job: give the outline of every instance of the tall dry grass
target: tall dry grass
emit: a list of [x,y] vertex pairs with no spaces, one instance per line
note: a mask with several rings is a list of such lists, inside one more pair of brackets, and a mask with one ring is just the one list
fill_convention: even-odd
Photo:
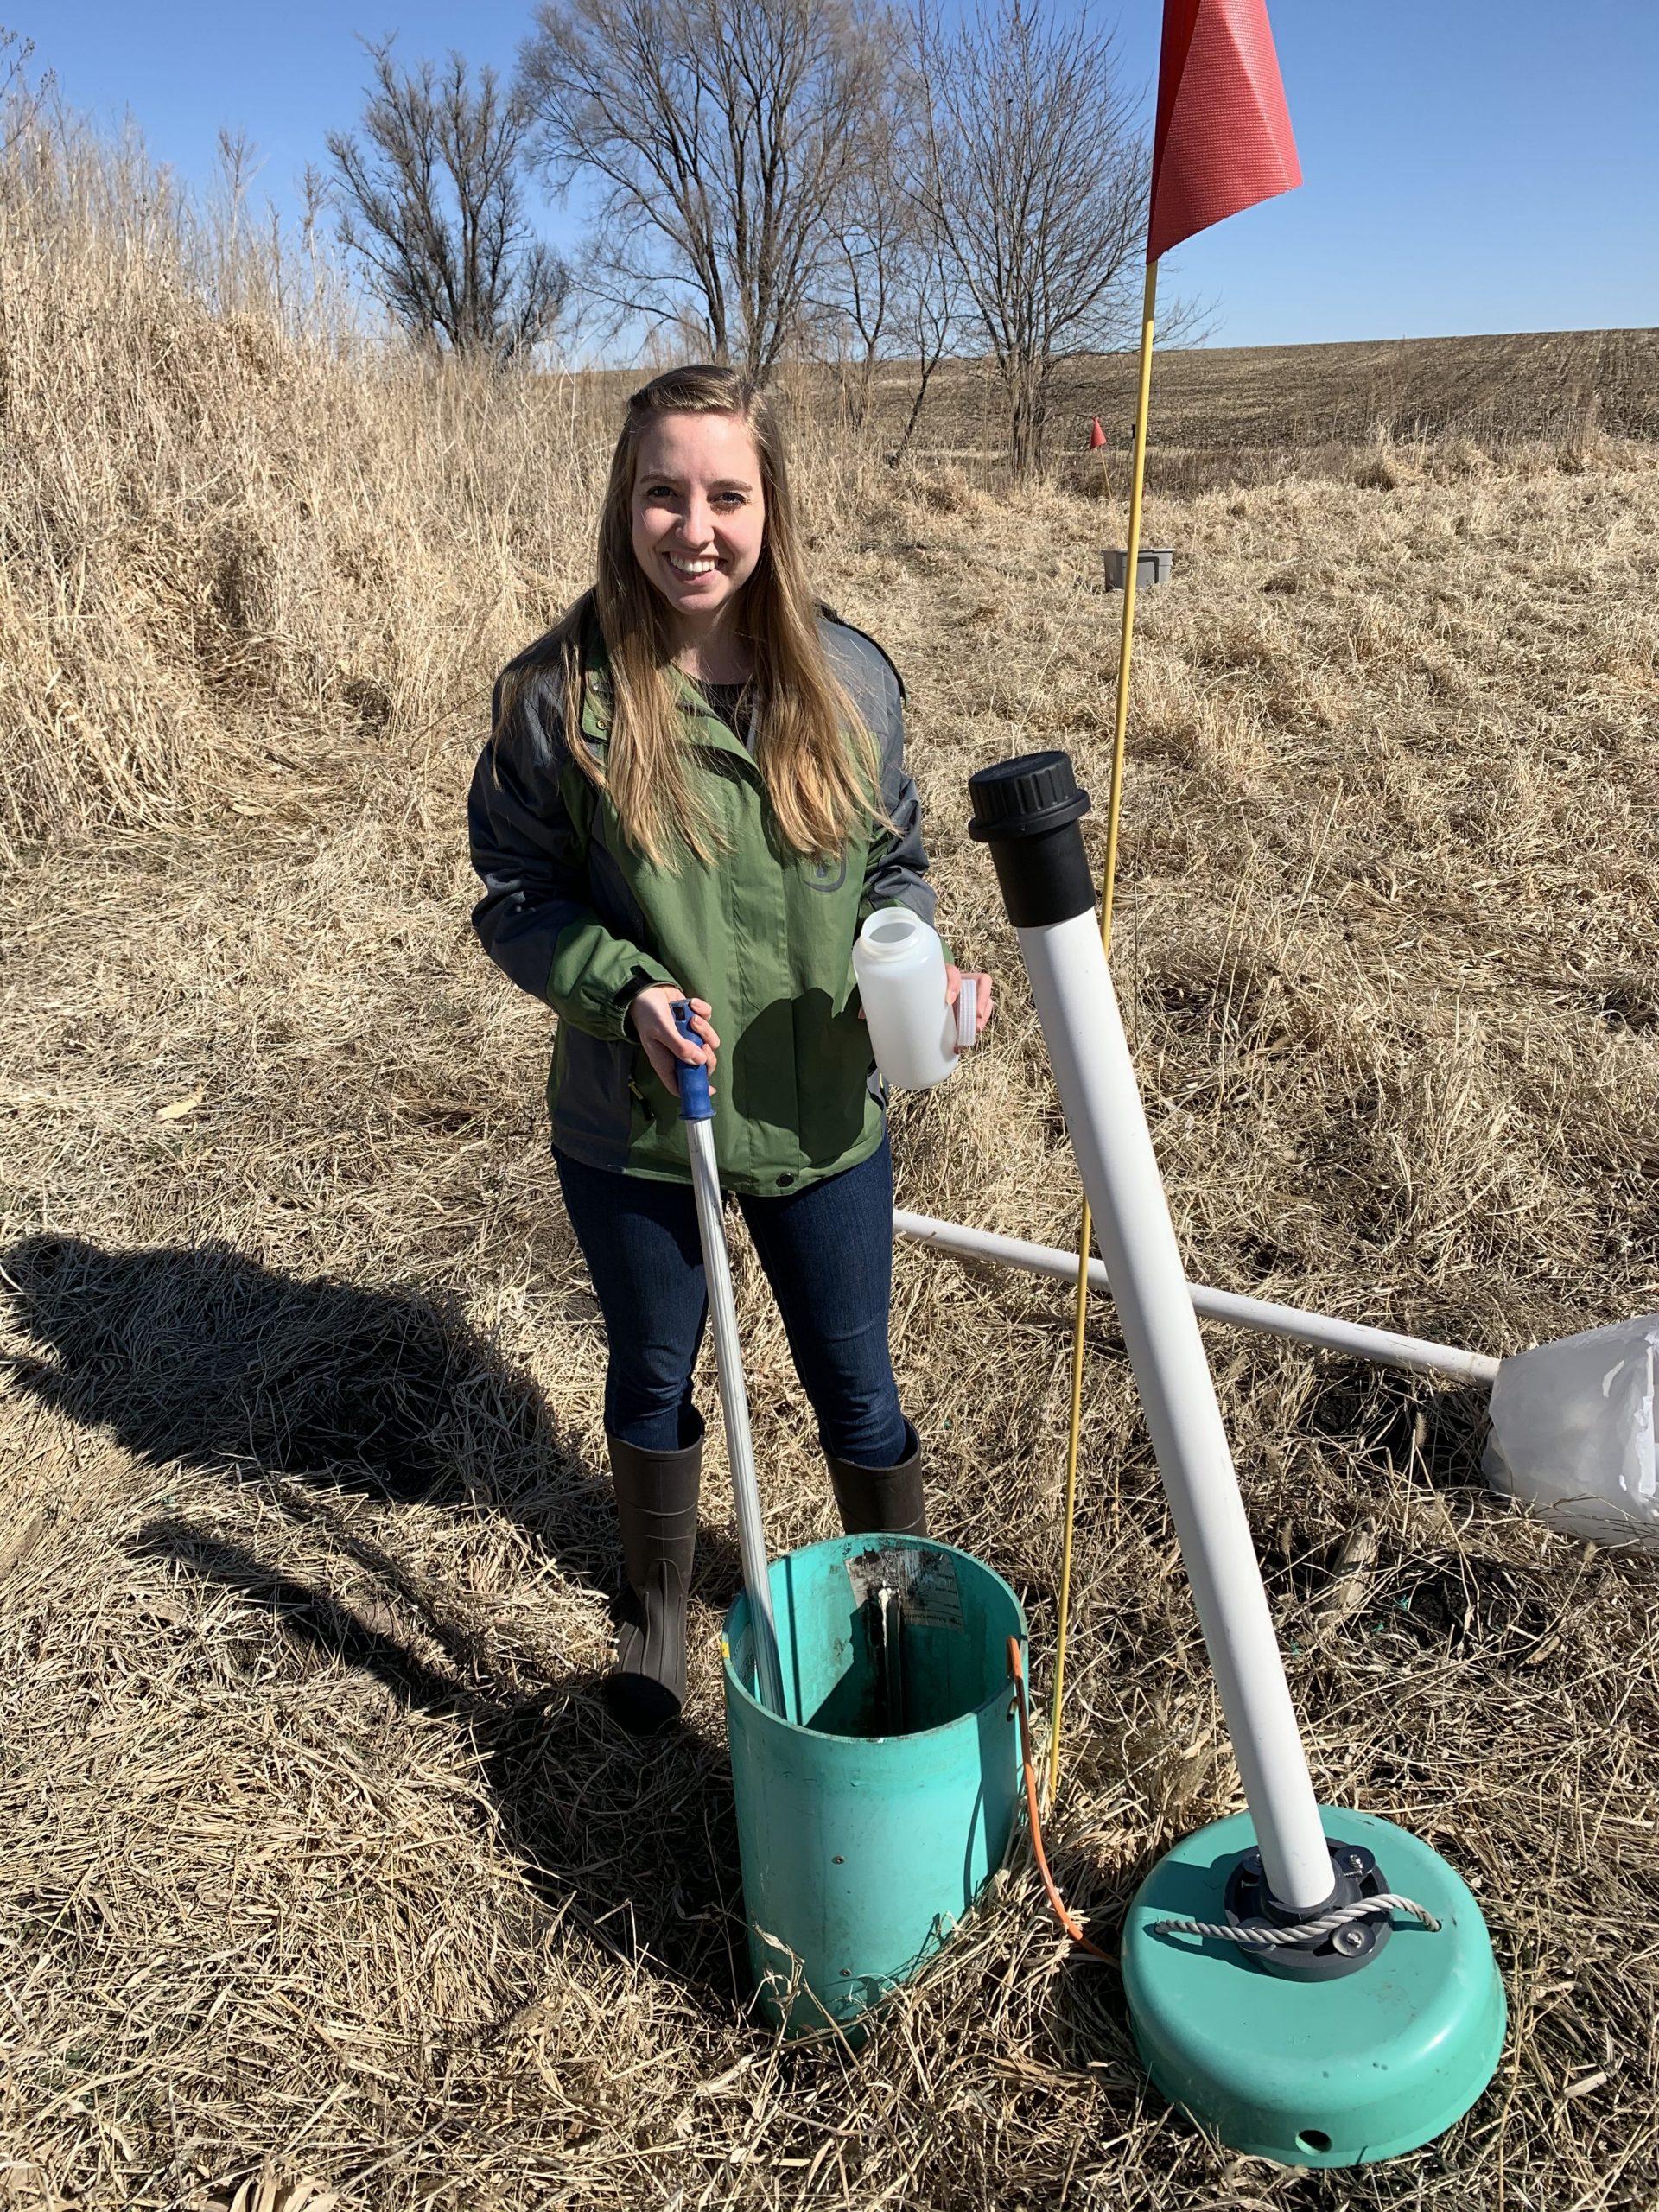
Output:
[[248,219],[205,219],[147,166],[140,149],[101,147],[70,128],[32,133],[0,172],[0,357],[5,363],[0,494],[7,520],[0,712],[10,737],[0,768],[0,817],[13,843],[59,828],[171,818],[212,791],[248,797],[304,778],[327,760],[435,726],[465,683],[504,658],[571,595],[582,554],[569,518],[589,505],[603,429],[576,378],[489,379],[448,363],[418,365],[385,351],[350,320],[336,270],[270,245]]
[[[578,584],[613,386],[419,372],[363,342],[305,289],[232,284],[217,238],[99,150],[66,143],[0,190],[5,860],[0,1006],[0,1260],[7,1292],[0,1397],[0,2184],[19,2207],[371,2207],[691,2206],[1633,2208],[1659,2192],[1654,1942],[1659,1602],[1651,1561],[1570,1543],[1483,1491],[1471,1396],[1217,1331],[1211,1349],[1321,1796],[1394,1816],[1441,1847],[1479,1889],[1507,1979],[1514,2028],[1495,2088],[1440,2145],[1390,2166],[1319,2181],[1215,2151],[1144,2088],[1113,1977],[1065,1955],[1024,1863],[931,1982],[893,2007],[862,2053],[779,2051],[747,2018],[715,1630],[737,1577],[719,1451],[711,1452],[688,1728],[643,1757],[598,1701],[616,1547],[601,1471],[600,1329],[551,1183],[537,1099],[550,1022],[484,967],[469,937],[460,810],[492,671]],[[1143,601],[1116,966],[1173,1207],[1195,1274],[1497,1351],[1659,1303],[1653,448],[1573,435],[1491,449],[1468,436],[1304,452],[1268,481],[1156,491],[1147,527],[1177,550],[1176,583]],[[963,822],[968,771],[1017,747],[1063,743],[1104,795],[1116,607],[1096,579],[1122,512],[1088,485],[1006,493],[947,419],[933,457],[900,478],[818,428],[802,380],[803,492],[824,589],[903,666],[947,926],[1001,979],[993,1038],[949,1084],[895,1116],[904,1203],[1063,1243],[1077,1192],[1015,950]],[[1106,1927],[1161,1848],[1240,1799],[1122,1351],[1107,1309],[1092,1324],[1066,1776],[1052,1849],[1072,1902]],[[936,1526],[1016,1580],[1048,1656],[1066,1401],[1065,1300],[1050,1287],[899,1252],[896,1356],[930,1454]],[[739,1279],[773,1544],[827,1534],[832,1516],[777,1320],[746,1250]]]

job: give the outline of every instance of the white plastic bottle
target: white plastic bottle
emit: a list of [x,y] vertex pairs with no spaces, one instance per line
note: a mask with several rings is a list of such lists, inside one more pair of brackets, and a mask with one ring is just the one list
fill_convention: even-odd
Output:
[[957,1064],[957,1015],[945,1002],[945,963],[940,938],[927,923],[903,906],[878,909],[868,918],[853,950],[853,965],[876,1064],[885,1081],[897,1088],[929,1088],[950,1076]]

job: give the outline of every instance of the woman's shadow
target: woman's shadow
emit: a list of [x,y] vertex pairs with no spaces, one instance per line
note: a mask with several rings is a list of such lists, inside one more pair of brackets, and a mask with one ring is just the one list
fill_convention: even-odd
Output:
[[[373,1502],[452,1513],[472,1527],[481,1512],[508,1516],[564,1578],[593,1588],[616,1586],[619,1549],[610,1491],[564,1440],[544,1395],[454,1308],[422,1295],[284,1275],[219,1246],[106,1252],[80,1239],[42,1234],[0,1255],[0,1279],[29,1348],[7,1360],[15,1384],[81,1425],[105,1427],[143,1459],[193,1467],[274,1504],[374,1600],[349,1606],[327,1588],[264,1557],[245,1530],[176,1516],[152,1521],[137,1535],[133,1551],[258,1605],[302,1663],[336,1660],[373,1672],[405,1707],[454,1716],[477,1745],[508,1841],[537,1884],[615,1953],[650,1957],[717,2010],[730,2010],[741,1985],[734,1831],[724,1746],[686,1727],[642,1749],[609,1720],[591,1672],[570,1669],[552,1642],[507,1636],[421,1554],[399,1553],[397,1516],[365,1510]],[[736,1550],[724,1533],[700,1532],[698,1586],[718,1604],[739,1582]]]

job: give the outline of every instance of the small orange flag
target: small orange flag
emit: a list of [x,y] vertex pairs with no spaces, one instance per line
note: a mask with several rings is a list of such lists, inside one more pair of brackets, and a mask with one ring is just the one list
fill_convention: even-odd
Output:
[[1089,440],[1090,449],[1097,449],[1108,442],[1099,418],[1096,417],[1092,422]]

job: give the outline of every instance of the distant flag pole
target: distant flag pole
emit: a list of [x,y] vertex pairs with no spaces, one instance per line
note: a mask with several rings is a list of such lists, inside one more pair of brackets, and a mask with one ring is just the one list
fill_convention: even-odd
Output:
[[[1109,956],[1121,817],[1147,430],[1159,259],[1185,239],[1243,210],[1300,185],[1301,175],[1264,0],[1165,0],[1154,146],[1110,790],[1101,900],[1102,939]],[[1082,1210],[1074,1317],[1062,1558],[1046,1785],[1051,1803],[1057,1790],[1081,1417],[1092,1217],[1086,1198]]]

